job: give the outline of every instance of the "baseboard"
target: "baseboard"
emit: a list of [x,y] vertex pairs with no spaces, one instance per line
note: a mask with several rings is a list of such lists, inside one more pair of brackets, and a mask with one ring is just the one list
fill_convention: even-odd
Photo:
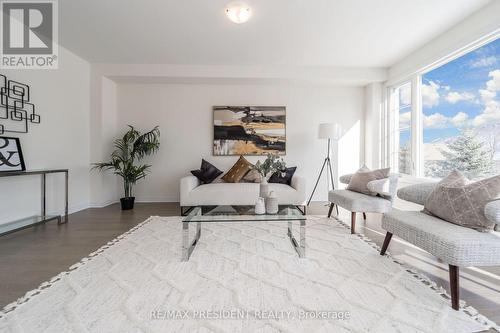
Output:
[[168,203],[176,203],[180,202],[180,200],[177,196],[176,198],[170,197],[142,197],[140,198],[136,198],[135,202],[140,203],[159,203],[163,202]]
[[90,208],[103,208],[113,204],[121,202],[118,200],[116,200],[112,199],[114,200],[109,200],[104,202],[96,203],[92,203],[87,207]]
[[[74,205],[69,207],[68,210],[68,214],[72,214],[89,208],[89,205],[87,204],[81,204],[79,205]],[[48,212],[47,211],[47,215],[59,215],[64,216],[65,213],[64,210],[58,210],[60,211]]]

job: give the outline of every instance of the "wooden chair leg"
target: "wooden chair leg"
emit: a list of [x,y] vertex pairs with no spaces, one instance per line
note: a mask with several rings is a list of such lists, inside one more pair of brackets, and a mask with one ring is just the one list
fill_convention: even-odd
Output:
[[356,212],[351,212],[351,234],[355,234],[356,215]]
[[452,309],[453,308],[455,310],[459,310],[459,266],[449,265],[450,288]]
[[367,213],[363,212],[363,219],[366,220],[366,214]]
[[335,204],[333,203],[331,203],[328,214],[328,218],[330,218],[334,207],[335,207]]
[[392,233],[388,232],[387,232],[381,249],[380,254],[381,256],[385,255],[385,254],[390,242],[393,235]]

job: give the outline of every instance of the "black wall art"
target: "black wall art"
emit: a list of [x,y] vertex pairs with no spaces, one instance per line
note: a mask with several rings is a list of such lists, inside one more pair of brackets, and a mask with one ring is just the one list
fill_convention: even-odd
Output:
[[269,153],[275,153],[281,155],[285,155],[286,151],[286,107],[282,106],[213,106],[213,112],[214,130],[213,155],[219,156],[224,155],[265,155]]
[[7,133],[28,133],[30,124],[39,124],[41,121],[41,117],[35,111],[35,105],[30,102],[30,89],[28,85],[12,80],[8,80],[5,75],[0,74],[0,135]]
[[25,165],[24,161],[21,147],[20,142],[18,138],[6,137],[0,137],[0,172],[14,172],[25,171]]

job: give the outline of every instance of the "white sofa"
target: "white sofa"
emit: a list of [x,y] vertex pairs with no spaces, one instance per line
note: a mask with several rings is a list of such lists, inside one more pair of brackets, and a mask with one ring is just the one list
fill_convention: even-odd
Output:
[[[193,176],[186,176],[180,180],[180,198],[181,212],[183,216],[190,207],[199,206],[234,205],[254,205],[259,195],[260,184],[256,183],[247,183],[243,182],[237,183],[232,183],[218,182],[200,185],[199,179]],[[305,213],[306,197],[306,183],[304,178],[295,174],[291,181],[291,186],[282,184],[269,183],[269,190],[274,191],[277,195],[279,205],[285,205],[303,206],[303,213]]]

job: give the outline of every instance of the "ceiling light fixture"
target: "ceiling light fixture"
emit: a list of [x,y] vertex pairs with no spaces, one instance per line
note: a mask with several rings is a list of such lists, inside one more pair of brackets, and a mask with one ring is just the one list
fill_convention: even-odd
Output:
[[230,3],[226,8],[226,14],[231,21],[235,23],[239,24],[247,22],[250,18],[252,14],[251,8],[247,5],[242,3]]

